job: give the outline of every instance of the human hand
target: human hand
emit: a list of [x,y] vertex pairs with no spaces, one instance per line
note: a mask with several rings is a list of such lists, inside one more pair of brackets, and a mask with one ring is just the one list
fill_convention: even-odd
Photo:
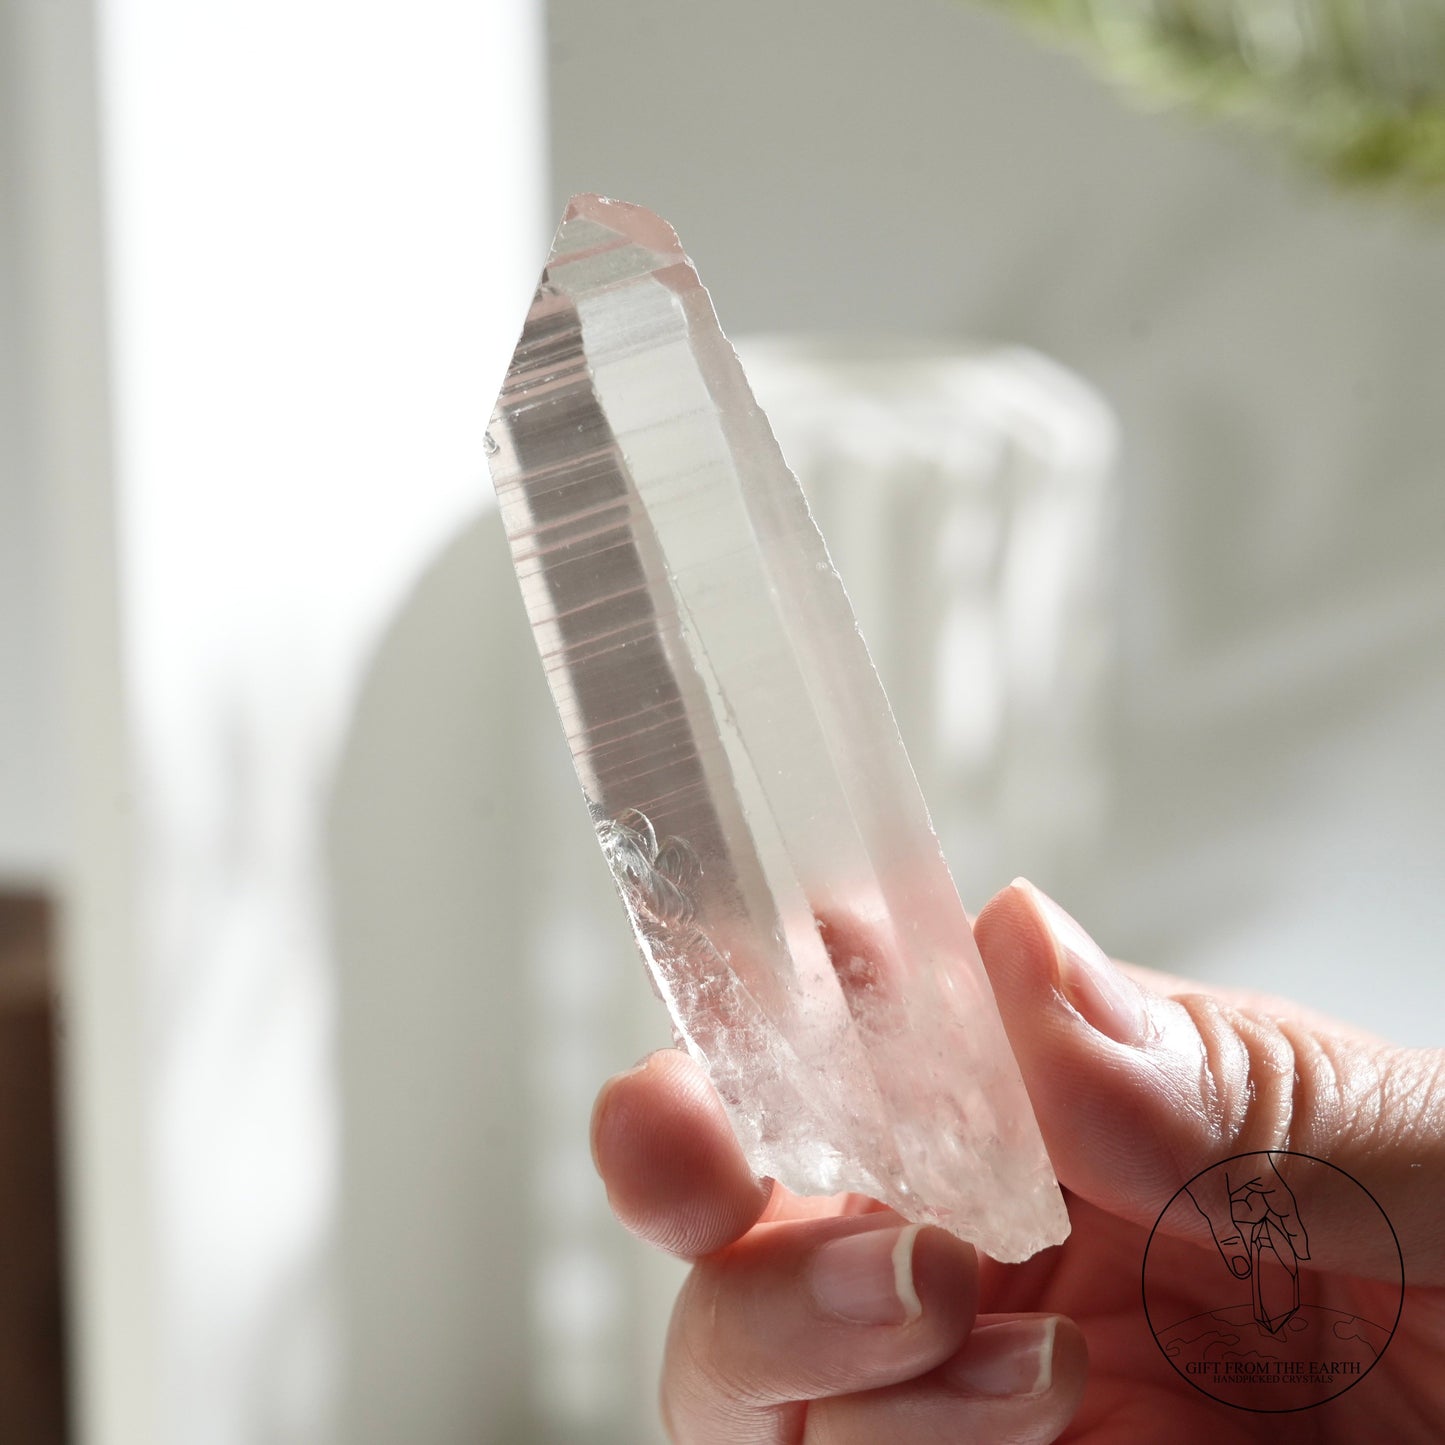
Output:
[[[1027,884],[1012,885],[981,913],[974,932],[1072,1215],[1072,1237],[1022,1265],[1000,1266],[941,1230],[915,1228],[863,1198],[801,1199],[751,1176],[710,1084],[684,1054],[666,1050],[603,1086],[593,1118],[593,1150],[617,1217],[641,1238],[696,1262],[675,1306],[663,1370],[663,1419],[678,1445],[913,1445],[1064,1440],[1089,1445],[1235,1440],[1445,1440],[1445,1389],[1438,1381],[1445,1336],[1445,1052],[1401,1049],[1277,999],[1201,987],[1109,962],[1073,920]],[[1331,1161],[1367,1186],[1393,1223],[1405,1261],[1407,1300],[1390,1350],[1359,1386],[1302,1415],[1246,1415],[1191,1390],[1164,1360],[1144,1321],[1137,1282],[1149,1232],[1165,1202],[1192,1176],[1233,1155],[1263,1154],[1273,1175],[1259,1197],[1291,1226],[1296,1257],[1309,1258],[1330,1305],[1368,1319],[1394,1310],[1399,1260],[1332,1228],[1332,1198],[1308,1200],[1306,1237],[1296,1202],[1266,1156],[1285,1148]],[[1221,1259],[1238,1257],[1238,1220],[1207,1198],[1173,1280],[1183,1314],[1216,1298]]]

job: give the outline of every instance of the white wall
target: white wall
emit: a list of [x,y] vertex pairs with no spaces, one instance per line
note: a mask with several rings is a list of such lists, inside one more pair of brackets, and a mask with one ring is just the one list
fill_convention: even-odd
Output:
[[[1431,942],[1445,924],[1445,894],[1434,885],[1445,859],[1434,801],[1445,795],[1445,585],[1444,230],[1398,206],[1335,195],[1250,141],[1125,107],[1074,61],[1045,49],[994,11],[932,0],[738,0],[720,5],[552,0],[554,206],[572,189],[602,190],[655,207],[672,218],[710,287],[725,329],[913,332],[1028,342],[1082,372],[1118,409],[1125,451],[1119,491],[1118,611],[1123,663],[1115,728],[1114,822],[1097,847],[1039,882],[1057,892],[1122,956],[1290,990],[1408,1040],[1435,1041],[1445,990]],[[959,879],[975,904],[1007,877]]]
[[59,0],[47,5],[12,4],[6,14],[6,97],[18,165],[8,224],[17,241],[21,325],[13,337],[20,363],[25,493],[34,501],[29,612],[49,610],[54,712],[48,720],[56,764],[50,807],[62,844],[49,884],[59,893],[59,956],[65,1025],[61,1054],[64,1119],[69,1372],[77,1434],[90,1445],[158,1439],[158,1296],[155,1198],[146,1104],[147,1051],[133,864],[135,790],[126,715],[115,525],[116,508],[94,17],[89,0]]
[[26,234],[26,174],[33,139],[21,93],[18,0],[0,2],[0,882],[41,883],[52,880],[59,860],[60,828],[55,730],[57,717],[55,697],[53,599],[45,569],[46,539],[42,496],[32,454],[33,369],[27,365],[27,340],[33,320],[27,284],[32,275],[31,237]]
[[[101,0],[100,62],[115,385],[122,612],[136,783],[146,1118],[157,1219],[159,1440],[198,1445],[457,1438],[460,1420],[480,1428],[516,1380],[514,1329],[457,1309],[445,1283],[479,1276],[477,1219],[493,1187],[485,1158],[456,1149],[420,1158],[407,1147],[428,1126],[402,1044],[353,1029],[355,995],[411,986],[405,958],[358,959],[336,925],[350,902],[329,875],[328,827],[354,710],[381,640],[426,569],[490,502],[481,435],[543,247],[540,12],[531,1],[428,0],[401,8],[316,0],[191,5],[185,0]],[[467,1056],[448,1079],[458,1101],[491,1092],[484,1060]],[[397,1270],[435,1285],[405,1295],[385,1289]],[[359,1139],[391,1160],[391,1171],[359,1168]],[[445,986],[420,996],[442,1026],[451,1005]],[[427,1273],[426,1249],[449,1253],[456,1275]],[[407,1228],[409,1199],[424,1201],[421,1232]],[[436,811],[426,824],[447,838],[450,818]]]
[[[25,424],[6,439],[3,520],[24,500],[44,500],[34,538],[6,535],[0,561],[36,549],[23,603],[48,590],[55,606],[52,645],[6,618],[0,644],[58,672],[57,749],[65,793],[62,889],[71,1315],[78,1432],[88,1445],[241,1445],[397,1439],[380,1401],[412,1440],[478,1439],[526,1389],[513,1321],[475,1312],[457,1329],[456,1301],[476,1299],[491,1232],[476,1226],[485,1201],[497,1201],[486,1157],[465,1168],[445,1145],[420,1170],[405,1148],[419,1117],[376,1113],[350,1134],[342,1125],[406,1074],[393,1039],[340,1037],[350,994],[406,980],[388,956],[379,981],[336,946],[327,846],[333,787],[373,651],[432,559],[489,504],[482,431],[543,248],[540,8],[528,1],[433,0],[399,11],[316,0],[197,6],[171,0],[58,0],[5,8],[0,103],[15,108],[16,163],[0,172],[21,275],[0,252],[0,318],[18,297],[26,322],[14,335],[24,391],[0,387]],[[383,1286],[422,1244],[456,1268],[410,1312]],[[464,1052],[450,1081],[456,1101],[493,1092],[485,1062]],[[0,747],[46,726],[0,693]],[[344,1151],[361,1137],[397,1168],[366,1175]],[[411,1192],[429,1202],[423,1240],[396,1227]],[[0,578],[0,602],[20,591],[18,569]],[[476,619],[448,618],[459,636],[475,636]],[[419,1366],[367,1373],[383,1357]],[[8,466],[19,437],[27,472]]]

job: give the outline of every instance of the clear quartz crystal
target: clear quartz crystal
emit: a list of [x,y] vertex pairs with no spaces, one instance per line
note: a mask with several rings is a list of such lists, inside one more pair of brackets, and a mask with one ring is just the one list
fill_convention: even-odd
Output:
[[528,614],[599,838],[678,1038],[709,1072],[754,1168],[804,1195],[861,1190],[917,1221],[943,1225],[1002,1261],[1018,1261],[1067,1237],[1068,1217],[969,929],[884,695],[826,549],[694,270],[669,226],[646,209],[585,195],[569,203],[491,420],[486,447]]

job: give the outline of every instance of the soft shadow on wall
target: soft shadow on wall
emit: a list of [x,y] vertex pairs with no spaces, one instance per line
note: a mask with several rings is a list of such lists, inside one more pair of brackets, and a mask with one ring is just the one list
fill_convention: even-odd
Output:
[[662,1006],[651,997],[590,828],[527,626],[499,519],[490,509],[465,528],[433,563],[386,634],[369,669],[335,786],[327,849],[337,974],[338,1084],[343,1105],[337,1246],[344,1337],[340,1438],[353,1445],[435,1442],[633,1445],[652,1437],[658,1335],[678,1271],[650,1258],[613,1223],[587,1153],[586,1120],[597,1083],[668,1037]]

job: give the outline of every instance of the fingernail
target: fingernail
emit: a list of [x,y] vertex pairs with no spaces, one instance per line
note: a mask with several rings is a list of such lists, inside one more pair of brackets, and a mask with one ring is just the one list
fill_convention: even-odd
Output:
[[961,1356],[944,1370],[946,1384],[962,1391],[994,1397],[1038,1395],[1051,1387],[1057,1316],[1005,1321],[977,1326],[970,1336]]
[[1231,1272],[1237,1277],[1242,1279],[1248,1276],[1252,1270],[1247,1256],[1241,1255],[1231,1256],[1230,1263]]
[[1033,885],[1022,879],[1015,881],[1029,897],[1054,944],[1057,982],[1067,1001],[1093,1028],[1119,1044],[1136,1046],[1146,1041],[1153,1033],[1143,991],[1108,959],[1099,947],[1070,915]]
[[901,1324],[919,1317],[922,1311],[913,1280],[912,1258],[914,1242],[922,1226],[912,1225],[901,1228],[872,1229],[826,1242],[813,1257],[809,1281],[815,1300],[825,1313],[848,1322],[866,1324]]

